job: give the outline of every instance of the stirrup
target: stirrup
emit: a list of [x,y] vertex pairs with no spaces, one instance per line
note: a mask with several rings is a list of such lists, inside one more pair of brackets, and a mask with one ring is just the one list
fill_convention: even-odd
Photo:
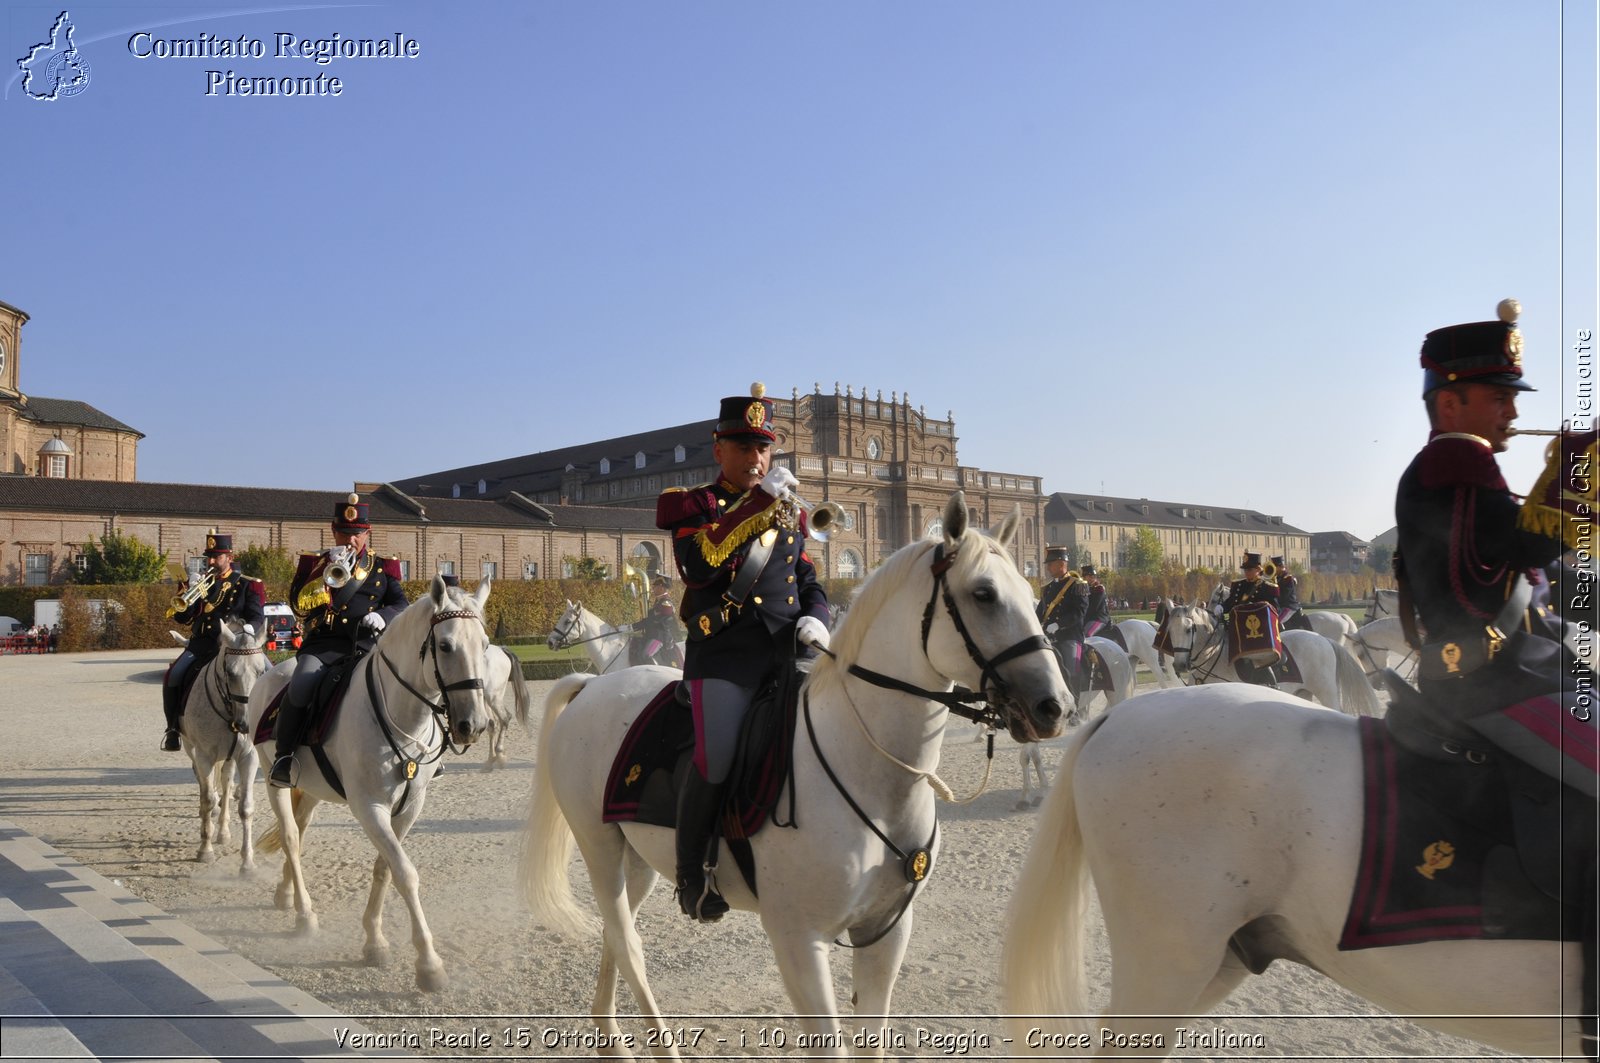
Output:
[[283,788],[292,786],[292,772],[293,754],[286,754],[276,757],[269,774],[268,781],[270,786]]
[[709,865],[704,868],[696,886],[693,879],[680,879],[675,891],[681,910],[687,915],[701,923],[717,922],[730,908],[726,901],[713,887],[714,878],[707,872],[714,872],[714,865]]
[[181,751],[181,744],[179,740],[179,731],[175,728],[168,728],[165,732],[161,743],[160,750],[170,752]]

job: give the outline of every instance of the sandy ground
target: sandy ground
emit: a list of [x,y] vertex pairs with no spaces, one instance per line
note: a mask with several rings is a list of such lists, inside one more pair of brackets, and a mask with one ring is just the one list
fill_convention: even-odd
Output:
[[[394,959],[382,969],[362,965],[360,920],[374,852],[345,808],[324,806],[309,838],[308,871],[322,934],[310,942],[292,938],[293,915],[271,905],[280,857],[264,856],[253,873],[240,874],[237,837],[215,864],[198,865],[197,789],[186,755],[159,752],[159,683],[171,652],[147,651],[0,658],[0,717],[9,746],[0,775],[0,814],[343,1013],[395,1034],[439,1029],[464,1042],[481,1033],[490,1042],[438,1048],[457,1057],[582,1058],[590,1051],[551,1040],[583,1033],[597,967],[598,940],[567,941],[530,922],[514,892],[512,869],[533,774],[535,742],[525,731],[513,734],[510,768],[486,773],[482,746],[449,763],[406,847],[422,873],[423,899],[452,982],[444,992],[425,996],[414,988],[408,917],[393,892],[386,913]],[[899,1058],[1001,1059],[998,983],[1000,932],[1016,869],[1027,849],[1037,813],[1013,809],[1021,792],[1015,745],[1001,738],[988,790],[969,804],[942,806],[943,856],[917,904],[915,930],[896,993],[893,1031],[909,1039]],[[652,983],[664,1009],[686,1016],[682,1026],[713,1031],[683,1053],[691,1057],[766,1055],[780,1037],[789,1056],[798,1056],[791,1010],[757,919],[737,911],[715,927],[693,926],[677,913],[666,885],[658,885],[639,919]],[[1240,1056],[1382,1059],[1487,1056],[1482,1047],[1435,1034],[1382,1013],[1312,971],[1280,963],[1240,988],[1217,1016],[1194,1025],[1264,1035],[1266,1047]],[[971,726],[959,722],[948,732],[939,772],[962,797],[976,790],[984,771],[983,743],[969,741]],[[837,948],[832,962],[842,1010],[849,1011],[849,956]],[[1089,984],[1103,986],[1108,971],[1104,939],[1097,924]],[[262,781],[257,780],[257,837],[273,822]],[[914,1046],[918,1032],[968,1035],[961,1041]],[[548,683],[533,684],[536,719]],[[587,879],[575,864],[576,892],[587,897]],[[1060,740],[1047,744],[1047,763],[1058,760]],[[624,1019],[625,1028],[644,1036],[638,1019]],[[620,1007],[635,1010],[625,987]]]

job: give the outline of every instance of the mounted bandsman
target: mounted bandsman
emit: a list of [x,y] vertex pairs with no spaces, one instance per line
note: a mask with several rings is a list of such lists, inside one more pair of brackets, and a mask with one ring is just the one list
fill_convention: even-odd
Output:
[[764,679],[778,667],[788,667],[800,646],[828,647],[828,598],[804,549],[809,517],[793,492],[798,482],[787,468],[770,466],[774,441],[773,405],[758,382],[748,395],[722,399],[713,438],[713,457],[720,469],[717,480],[690,488],[670,488],[657,499],[657,526],[672,533],[675,558],[685,588],[680,610],[688,635],[683,674],[694,718],[695,754],[677,801],[677,895],[683,912],[702,922],[718,920],[728,907],[707,876],[707,855],[741,725]]
[[1107,593],[1094,565],[1085,563],[1080,570],[1081,576],[1087,587],[1087,600],[1084,633],[1085,638],[1103,634],[1111,625],[1112,621]]
[[252,636],[264,622],[265,595],[262,582],[234,569],[231,536],[212,529],[207,535],[204,567],[173,601],[165,613],[168,618],[191,625],[188,643],[167,671],[163,683],[163,706],[166,727],[161,746],[162,751],[180,751],[179,723],[183,710],[183,697],[186,681],[196,666],[202,666],[220,653],[221,624],[224,620],[233,619],[243,623],[245,633]]
[[1277,588],[1278,594],[1277,606],[1282,630],[1311,630],[1312,626],[1301,604],[1298,580],[1291,572],[1284,556],[1276,555],[1269,559],[1273,571],[1271,577]]
[[1070,567],[1069,548],[1062,546],[1046,546],[1046,572],[1052,578],[1042,589],[1036,612],[1042,627],[1055,648],[1060,660],[1063,676],[1076,699],[1079,694],[1079,678],[1089,599],[1089,585]]
[[1278,588],[1264,578],[1261,554],[1254,552],[1246,552],[1240,566],[1242,578],[1232,582],[1227,596],[1218,608],[1218,616],[1229,633],[1229,654],[1239,678],[1243,682],[1277,686],[1270,664],[1258,666],[1253,660],[1239,656],[1242,650],[1240,633],[1233,630],[1232,613],[1242,606],[1267,605],[1266,620],[1252,626],[1250,634],[1276,643],[1277,608],[1279,603]]
[[369,506],[354,493],[335,505],[332,528],[335,550],[302,554],[290,590],[291,606],[304,625],[304,634],[291,680],[280,704],[275,729],[275,757],[269,776],[270,785],[284,787],[293,785],[293,754],[303,741],[311,703],[324,668],[369,647],[388,623],[409,605],[402,587],[398,558],[375,558],[369,550],[370,531]]

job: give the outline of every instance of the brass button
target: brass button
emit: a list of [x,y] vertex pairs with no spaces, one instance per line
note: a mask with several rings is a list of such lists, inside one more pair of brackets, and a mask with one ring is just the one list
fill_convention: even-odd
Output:
[[794,560],[794,555],[787,555],[785,558],[785,564],[792,564]]
[[795,597],[791,595],[786,598],[787,604],[795,604]]
[[762,603],[763,599],[759,596],[754,596],[752,599],[753,603],[758,605]]
[[794,536],[790,535],[786,537],[786,544],[792,544],[794,540]]
[[786,582],[791,583],[795,583],[795,576],[792,574],[786,577]]
[[718,498],[717,501],[717,505],[720,507],[725,507],[727,503],[725,499]]

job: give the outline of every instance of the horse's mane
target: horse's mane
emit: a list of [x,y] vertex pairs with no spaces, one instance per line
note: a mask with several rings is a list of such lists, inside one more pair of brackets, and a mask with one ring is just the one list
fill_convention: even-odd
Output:
[[[821,656],[812,668],[813,680],[837,679],[843,672],[838,662],[854,662],[859,656],[885,603],[911,579],[919,565],[925,565],[930,554],[942,541],[942,537],[932,536],[910,544],[893,554],[857,588],[837,630],[833,632],[830,645],[834,657]],[[976,528],[970,528],[964,538],[950,571],[951,577],[959,579],[977,566],[979,556],[993,549],[1009,562],[1011,556],[998,541]]]

